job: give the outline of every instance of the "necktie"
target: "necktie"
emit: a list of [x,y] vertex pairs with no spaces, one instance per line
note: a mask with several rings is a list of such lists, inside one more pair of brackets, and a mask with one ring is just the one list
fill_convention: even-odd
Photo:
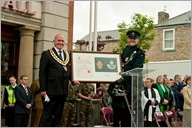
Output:
[[25,89],[24,87],[27,97],[28,95],[28,91],[26,86]]
[[63,51],[59,51],[59,57],[62,61],[63,60],[62,57],[61,52]]

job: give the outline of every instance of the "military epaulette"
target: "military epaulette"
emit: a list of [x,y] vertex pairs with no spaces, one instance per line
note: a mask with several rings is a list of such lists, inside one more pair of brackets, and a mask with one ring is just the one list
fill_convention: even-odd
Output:
[[137,47],[137,51],[141,51],[141,52],[145,53],[145,50],[141,49],[142,48]]

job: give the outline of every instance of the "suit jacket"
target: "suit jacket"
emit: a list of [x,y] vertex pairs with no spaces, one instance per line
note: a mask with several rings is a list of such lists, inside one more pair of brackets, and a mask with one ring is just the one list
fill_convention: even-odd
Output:
[[[40,85],[40,92],[45,91],[47,91],[47,94],[54,95],[67,95],[68,91],[68,84],[70,77],[70,62],[66,65],[67,67],[67,71],[64,70],[63,65],[62,65],[55,60],[50,53],[48,49],[47,51],[43,51],[41,56],[40,63],[39,77]],[[52,49],[57,56],[58,56],[57,52],[56,52],[55,48],[52,48]],[[66,57],[66,55],[63,56]]]
[[183,94],[181,94],[181,90],[183,89],[184,85],[181,83],[176,83],[176,81],[172,87],[176,89],[178,93],[177,92],[178,99],[179,97],[179,101],[178,101],[180,105],[180,108],[179,109],[183,110],[183,106],[184,102]]
[[173,101],[175,102],[175,105],[177,109],[181,109],[183,104],[182,105],[182,100],[180,100],[180,97],[183,97],[181,93],[173,86],[170,88],[173,93],[173,99],[174,97]]
[[25,91],[25,90],[21,84],[15,88],[15,95],[16,99],[15,108],[15,113],[20,114],[30,114],[30,109],[28,109],[27,110],[26,105],[29,104],[33,105],[34,101],[32,94],[31,88],[29,87],[27,87],[28,93],[28,97],[27,95]]

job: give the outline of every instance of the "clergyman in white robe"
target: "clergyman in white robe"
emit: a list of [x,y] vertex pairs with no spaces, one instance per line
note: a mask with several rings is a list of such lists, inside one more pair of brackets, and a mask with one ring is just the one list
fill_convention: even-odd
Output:
[[[145,87],[144,91],[140,92],[142,93],[141,100],[142,110],[144,113],[144,127],[155,127],[157,126],[154,118],[154,114],[156,111],[160,111],[159,106],[160,105],[158,105],[161,99],[158,91],[157,90],[157,89],[149,87],[150,88],[147,88]],[[155,105],[152,105],[151,102],[154,101],[155,99]]]

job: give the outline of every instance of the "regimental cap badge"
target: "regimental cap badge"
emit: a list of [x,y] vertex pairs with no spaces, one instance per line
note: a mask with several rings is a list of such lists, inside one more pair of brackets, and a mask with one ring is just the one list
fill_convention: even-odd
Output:
[[113,69],[117,68],[116,67],[116,64],[113,63],[115,62],[111,60],[109,63],[108,65],[107,63],[107,67],[112,70]]

